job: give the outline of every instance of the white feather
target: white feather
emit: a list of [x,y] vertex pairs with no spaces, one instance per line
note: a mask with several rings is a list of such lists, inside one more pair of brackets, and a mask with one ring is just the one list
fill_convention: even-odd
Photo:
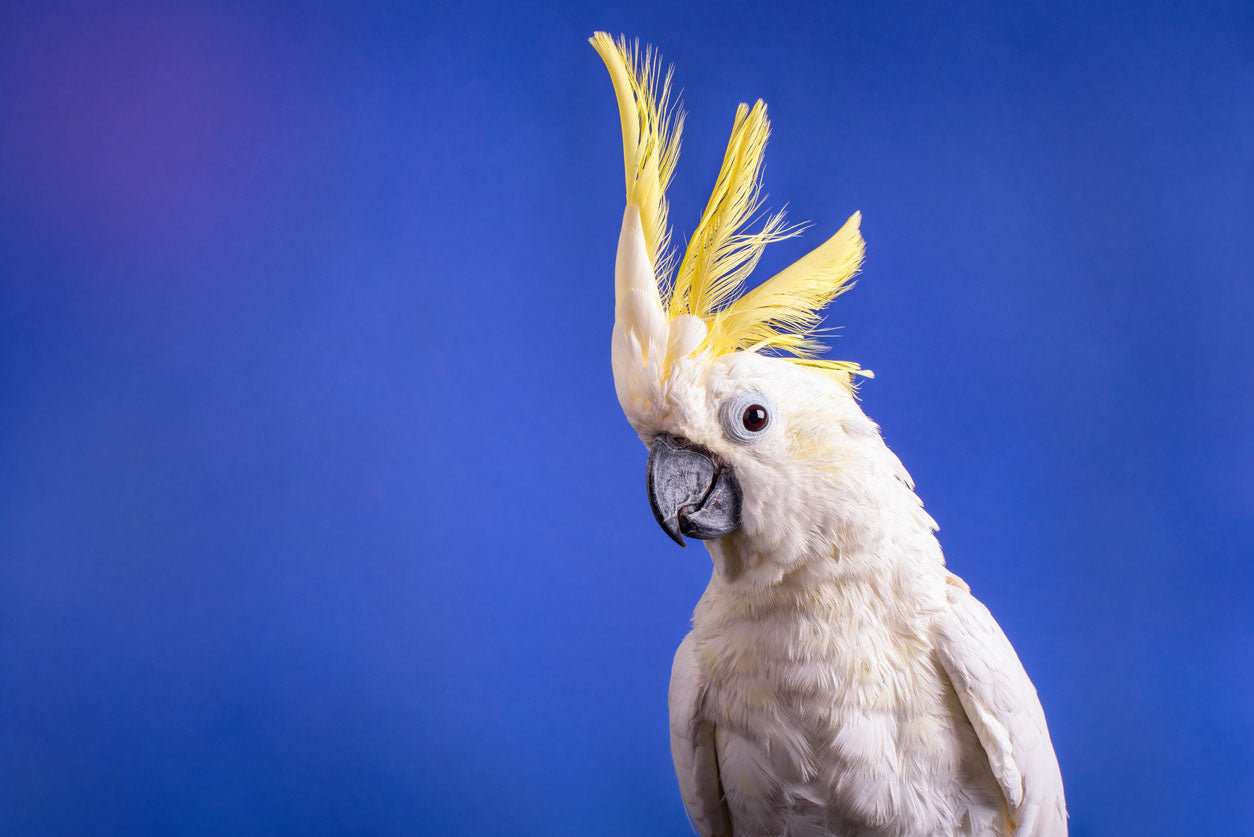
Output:
[[[909,476],[847,391],[830,377],[775,358],[739,353],[711,359],[698,355],[668,389],[666,413],[649,431],[678,434],[714,451],[734,468],[744,492],[741,530],[708,544],[716,569],[694,613],[693,630],[677,653],[671,696],[673,753],[690,816],[701,835],[718,834],[723,803],[735,837],[794,835],[1065,835],[1066,823],[1058,770],[1037,698],[1013,651],[987,612],[947,573],[932,522],[912,489]],[[749,388],[767,395],[776,411],[762,438],[749,445],[729,439],[721,424],[721,405]],[[711,752],[718,772],[709,774]]]
[[669,698],[672,755],[684,805],[694,829],[707,837],[731,837],[731,829],[727,807],[722,798],[712,724],[700,720],[704,693],[699,665],[695,655],[695,644],[690,633],[677,650],[673,664]]
[[1054,835],[1066,832],[1066,812],[1061,776],[1038,697],[1013,648],[987,609],[971,595],[966,585],[951,576],[947,611],[936,621],[939,656],[980,739],[1002,791],[1017,821],[1016,835]]

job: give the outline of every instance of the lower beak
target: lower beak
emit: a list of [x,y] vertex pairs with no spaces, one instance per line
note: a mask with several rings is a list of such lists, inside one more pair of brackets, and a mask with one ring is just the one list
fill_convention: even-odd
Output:
[[660,433],[653,441],[647,466],[647,486],[651,508],[659,524],[681,547],[685,545],[682,535],[704,540],[721,537],[735,531],[740,525],[742,493],[734,471],[708,450],[685,439]]

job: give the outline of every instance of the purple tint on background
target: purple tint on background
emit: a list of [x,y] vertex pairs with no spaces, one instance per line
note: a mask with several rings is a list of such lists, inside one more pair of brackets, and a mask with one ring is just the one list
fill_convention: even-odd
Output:
[[276,104],[268,84],[275,55],[267,56],[245,20],[229,20],[208,10],[118,8],[110,10],[88,8],[31,22],[31,29],[10,30],[8,109],[19,124],[10,126],[6,157],[25,211],[51,225],[67,227],[71,235],[88,235],[100,247],[119,241],[142,248],[153,226],[171,233],[192,232],[205,214],[226,211],[226,198],[242,199],[253,176],[250,141]]

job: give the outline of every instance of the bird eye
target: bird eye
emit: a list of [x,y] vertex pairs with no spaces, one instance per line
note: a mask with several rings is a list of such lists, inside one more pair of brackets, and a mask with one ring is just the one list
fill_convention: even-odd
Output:
[[731,440],[739,443],[746,444],[757,441],[772,423],[770,400],[760,391],[749,390],[733,396],[723,403],[721,410],[721,418],[724,431]]
[[755,433],[762,431],[767,426],[769,418],[766,410],[762,405],[756,404],[752,404],[745,409],[742,415],[742,423],[745,430]]

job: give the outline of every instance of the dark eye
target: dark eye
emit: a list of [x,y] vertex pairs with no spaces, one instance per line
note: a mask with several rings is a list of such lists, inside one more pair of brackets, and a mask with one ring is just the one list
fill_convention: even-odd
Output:
[[745,430],[752,432],[759,432],[765,428],[768,422],[768,414],[765,408],[758,404],[752,404],[745,409],[742,418],[742,423]]
[[776,419],[772,417],[773,403],[768,396],[758,390],[744,390],[726,399],[720,407],[720,421],[727,437],[732,441],[739,444],[753,444],[763,439],[765,433]]

